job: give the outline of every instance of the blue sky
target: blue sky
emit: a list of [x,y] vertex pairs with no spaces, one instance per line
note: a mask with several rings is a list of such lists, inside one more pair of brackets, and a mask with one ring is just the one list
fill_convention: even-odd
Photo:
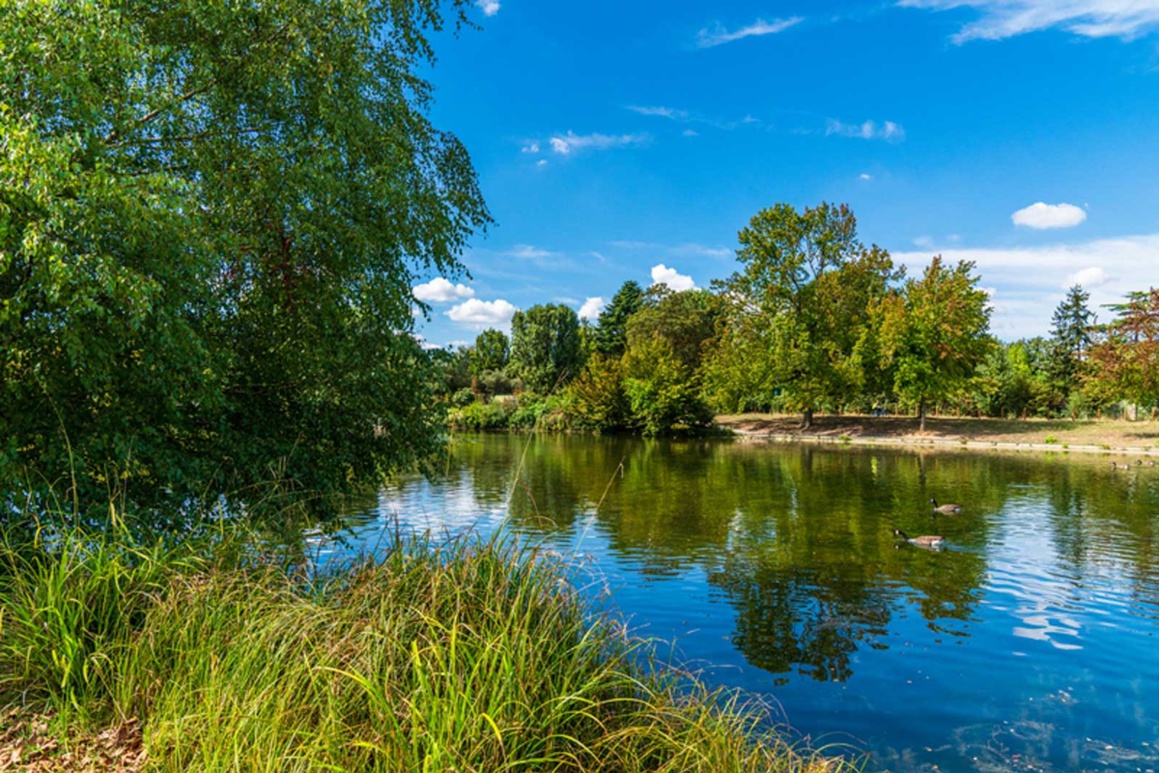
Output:
[[469,342],[486,326],[507,330],[513,309],[557,301],[591,313],[625,281],[703,287],[735,270],[736,234],[759,209],[783,200],[801,208],[825,200],[852,205],[863,241],[884,246],[914,273],[934,254],[976,260],[983,286],[993,291],[993,331],[1005,340],[1048,332],[1052,311],[1071,282],[1083,283],[1097,305],[1159,281],[1159,0],[907,0],[883,2],[697,2],[479,0],[472,14],[482,29],[437,36],[435,124],[458,135],[469,149],[496,225],[473,240],[463,259],[471,277],[425,277],[415,293],[431,306],[417,330],[433,345]]

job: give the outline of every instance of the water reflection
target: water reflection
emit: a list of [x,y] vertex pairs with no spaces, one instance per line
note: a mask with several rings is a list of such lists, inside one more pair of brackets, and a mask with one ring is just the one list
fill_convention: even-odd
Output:
[[[369,544],[396,515],[413,528],[489,530],[501,524],[568,553],[591,553],[617,606],[640,632],[677,641],[679,657],[706,664],[708,678],[779,700],[794,725],[813,734],[851,732],[882,764],[898,769],[1077,769],[1091,766],[1125,770],[1150,767],[1159,701],[1149,686],[1159,683],[1159,660],[1154,656],[1159,580],[1154,519],[1159,510],[1159,468],[1114,472],[1102,458],[986,455],[827,447],[503,435],[458,441],[444,477],[434,481],[409,479],[352,515],[357,540]],[[937,553],[897,544],[891,530],[945,535],[947,549]],[[933,516],[929,498],[963,503],[960,516]]]

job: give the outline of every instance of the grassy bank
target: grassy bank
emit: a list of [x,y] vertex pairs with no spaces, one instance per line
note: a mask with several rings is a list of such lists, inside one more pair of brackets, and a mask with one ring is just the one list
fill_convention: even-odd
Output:
[[742,414],[716,417],[716,424],[742,434],[783,436],[924,442],[931,440],[961,443],[976,442],[1011,444],[1031,444],[1110,451],[1115,450],[1152,450],[1159,446],[1159,421],[1026,419],[960,418],[928,418],[926,432],[919,432],[918,419],[909,417],[848,415],[842,416],[816,416],[811,430],[800,430],[801,415]]
[[0,755],[35,754],[30,745],[54,737],[57,759],[111,733],[132,743],[133,770],[568,771],[715,771],[832,770],[833,761],[802,754],[771,733],[763,714],[651,666],[645,645],[631,639],[617,621],[593,614],[569,584],[562,566],[503,538],[482,544],[461,540],[439,546],[422,539],[403,539],[377,558],[314,578],[257,557],[244,541],[224,537],[179,545],[128,546],[114,540],[74,536],[53,543],[9,538],[0,550],[0,712],[18,732],[0,733]]

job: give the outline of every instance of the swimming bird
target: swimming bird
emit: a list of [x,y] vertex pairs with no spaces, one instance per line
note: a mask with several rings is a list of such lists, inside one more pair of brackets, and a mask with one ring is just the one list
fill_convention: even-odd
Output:
[[937,548],[942,546],[944,542],[944,538],[939,535],[925,535],[911,538],[902,530],[895,528],[893,531],[894,535],[903,539],[910,544],[921,547],[930,548]]
[[1131,470],[1131,465],[1125,462],[1121,464],[1115,461],[1112,461],[1112,469],[1119,470]]
[[929,502],[934,506],[934,513],[953,514],[957,514],[962,508],[962,506],[958,504],[948,504],[938,505],[937,501],[933,498],[930,498]]
[[1137,460],[1136,466],[1141,466],[1153,467],[1157,465],[1154,459],[1149,459],[1145,461],[1143,460]]

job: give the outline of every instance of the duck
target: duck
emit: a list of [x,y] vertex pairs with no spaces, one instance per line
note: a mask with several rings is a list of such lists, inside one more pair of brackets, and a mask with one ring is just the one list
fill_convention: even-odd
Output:
[[930,498],[929,502],[933,505],[935,513],[950,514],[956,514],[960,512],[962,508],[962,506],[958,504],[947,504],[939,505],[934,498]]
[[903,539],[908,543],[917,546],[927,548],[938,548],[942,546],[944,542],[944,538],[939,535],[926,535],[914,537],[909,537],[905,532],[896,528],[892,531],[894,535]]

